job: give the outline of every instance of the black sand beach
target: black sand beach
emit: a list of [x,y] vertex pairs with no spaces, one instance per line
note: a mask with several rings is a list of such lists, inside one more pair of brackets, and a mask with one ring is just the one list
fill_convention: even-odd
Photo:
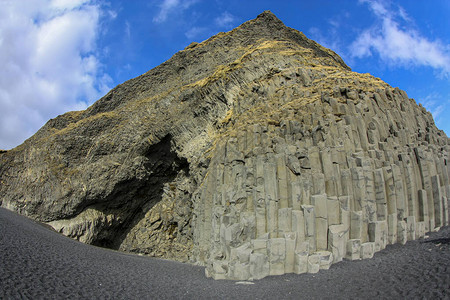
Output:
[[330,270],[312,274],[273,276],[254,282],[216,281],[205,277],[204,268],[180,263],[121,253],[76,242],[30,220],[0,207],[0,299],[60,299],[64,298],[77,299],[212,299],[361,299],[450,299],[450,227],[443,228],[438,232],[430,233],[428,238],[409,242],[405,246],[391,245],[384,250],[375,254],[373,259],[351,262],[344,262],[333,265]]

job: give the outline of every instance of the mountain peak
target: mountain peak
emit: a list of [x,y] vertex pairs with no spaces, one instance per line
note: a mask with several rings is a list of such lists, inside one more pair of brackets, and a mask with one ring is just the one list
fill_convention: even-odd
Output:
[[251,45],[255,45],[264,41],[282,41],[294,43],[301,47],[312,50],[314,56],[331,58],[335,62],[336,66],[349,70],[351,69],[345,63],[339,55],[308,38],[301,32],[287,26],[274,14],[269,9],[260,14],[255,18],[244,23],[232,30],[226,33],[222,32],[214,36],[199,44],[194,42],[185,49],[191,49],[197,46],[216,45],[224,46],[232,45],[236,48],[243,47]]
[[274,22],[283,24],[281,20],[273,13],[269,10],[266,10],[257,16],[255,20],[267,22]]
[[269,9],[259,14],[255,19],[245,22],[240,26],[233,30],[234,31],[242,30],[247,35],[255,37],[255,39],[263,39],[294,42],[302,47],[313,50],[315,56],[326,57],[330,57],[341,67],[348,70],[351,70],[345,63],[340,56],[333,51],[324,47],[323,46],[308,38],[301,32],[287,26],[273,13]]

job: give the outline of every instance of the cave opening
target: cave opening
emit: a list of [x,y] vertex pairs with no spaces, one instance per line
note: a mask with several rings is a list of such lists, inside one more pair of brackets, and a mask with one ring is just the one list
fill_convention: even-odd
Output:
[[132,228],[142,220],[147,212],[155,205],[162,200],[164,184],[173,182],[179,173],[184,173],[187,177],[189,174],[189,165],[186,159],[177,155],[173,142],[172,137],[169,133],[157,143],[150,146],[143,152],[143,165],[146,175],[140,178],[135,178],[118,183],[115,187],[113,192],[100,204],[95,205],[95,208],[106,213],[112,213],[120,220],[101,229],[97,237],[92,243],[94,245],[118,250],[120,246]]

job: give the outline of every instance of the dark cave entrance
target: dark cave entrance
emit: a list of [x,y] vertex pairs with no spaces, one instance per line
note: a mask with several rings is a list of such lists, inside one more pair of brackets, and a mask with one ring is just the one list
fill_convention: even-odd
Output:
[[186,159],[178,156],[174,148],[172,140],[172,136],[168,134],[157,143],[147,148],[143,154],[144,158],[143,167],[146,175],[141,178],[136,178],[118,183],[115,187],[114,191],[100,204],[94,205],[95,208],[106,213],[112,213],[118,217],[121,221],[103,227],[92,244],[97,246],[109,248],[117,250],[129,232],[138,222],[144,218],[147,211],[149,210],[162,199],[164,184],[172,182],[182,171],[187,177],[189,174],[189,165]]

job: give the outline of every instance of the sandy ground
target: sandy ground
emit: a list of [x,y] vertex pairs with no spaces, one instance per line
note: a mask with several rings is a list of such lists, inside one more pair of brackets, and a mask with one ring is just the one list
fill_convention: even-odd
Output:
[[450,299],[450,227],[443,228],[438,232],[430,233],[428,238],[409,242],[405,246],[391,245],[384,250],[375,254],[374,259],[350,262],[346,261],[333,265],[330,270],[312,274],[273,276],[254,282],[216,281],[205,277],[204,268],[180,263],[127,254],[86,245],[72,240],[52,231],[41,225],[0,207],[0,299],[79,299],[218,299],[408,299]]

